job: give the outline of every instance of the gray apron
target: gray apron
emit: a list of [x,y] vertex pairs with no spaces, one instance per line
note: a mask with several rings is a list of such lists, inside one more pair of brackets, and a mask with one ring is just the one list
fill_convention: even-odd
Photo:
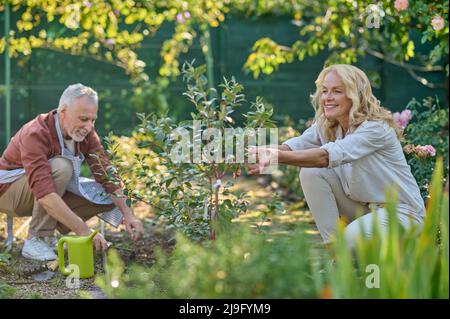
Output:
[[[102,185],[91,179],[80,176],[81,166],[85,158],[83,154],[76,156],[70,150],[65,147],[59,122],[58,114],[56,112],[55,117],[55,124],[61,149],[61,155],[55,156],[69,160],[73,166],[73,173],[66,190],[86,199],[93,203],[103,205],[113,204],[110,194],[107,194]],[[114,207],[111,211],[101,213],[96,216],[115,227],[117,227],[122,223],[123,216],[118,207]],[[25,172],[23,168],[12,170],[0,170],[0,183],[11,183],[23,176]]]

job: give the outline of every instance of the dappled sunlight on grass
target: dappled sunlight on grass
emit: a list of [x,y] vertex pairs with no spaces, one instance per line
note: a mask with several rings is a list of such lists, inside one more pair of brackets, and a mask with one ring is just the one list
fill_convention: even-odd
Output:
[[249,196],[249,207],[247,212],[238,216],[231,222],[247,224],[256,231],[268,233],[275,236],[289,236],[295,230],[302,229],[308,236],[316,247],[321,249],[322,241],[320,235],[316,227],[310,211],[306,208],[304,201],[300,201],[286,204],[283,200],[284,208],[284,213],[268,213],[268,206],[272,203],[274,195],[274,191],[260,185],[256,179],[247,178],[238,180],[234,188],[246,191]]
[[259,184],[256,178],[239,178],[236,182],[233,188],[247,192],[248,195],[249,205],[247,212],[238,216],[231,221],[235,223],[240,223],[249,224],[252,229],[269,233],[275,235],[281,235],[285,236],[290,234],[295,229],[301,227],[305,228],[305,233],[309,235],[314,242],[321,242],[320,236],[315,225],[310,211],[306,209],[304,201],[300,201],[287,204],[282,199],[284,206],[284,213],[268,213],[268,206],[272,203],[275,192],[269,187],[265,187]]

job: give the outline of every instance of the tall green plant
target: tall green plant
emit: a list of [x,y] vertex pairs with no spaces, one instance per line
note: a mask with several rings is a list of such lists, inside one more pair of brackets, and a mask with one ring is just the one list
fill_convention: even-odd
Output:
[[[239,128],[235,127],[237,109],[245,102],[244,89],[234,78],[226,80],[220,85],[221,91],[209,86],[205,75],[206,65],[195,67],[187,62],[183,67],[183,77],[187,84],[187,90],[184,94],[195,107],[195,112],[191,112],[192,120],[175,123],[168,117],[160,117],[155,114],[148,115],[138,114],[141,121],[136,137],[138,147],[151,150],[151,152],[137,152],[132,164],[128,161],[124,161],[121,155],[121,145],[111,136],[107,141],[110,145],[109,150],[116,173],[124,180],[128,196],[151,204],[162,214],[166,215],[173,224],[178,226],[194,237],[202,238],[209,227],[211,239],[215,239],[216,226],[226,226],[236,214],[246,210],[246,201],[245,194],[238,192],[232,193],[229,189],[232,184],[224,181],[227,174],[240,175],[241,164],[237,160],[235,151],[230,159],[222,157],[226,146],[224,139],[227,129],[236,129],[233,150],[244,142],[240,137],[244,137],[246,130],[270,127],[274,125],[270,118],[273,111],[271,107],[266,106],[259,96],[250,107],[250,111],[243,115],[246,119],[244,127]],[[159,158],[158,169],[148,163],[149,157]],[[182,156],[176,156],[179,152],[183,150]],[[218,148],[211,145],[217,142]],[[179,144],[185,140],[186,144]]]
[[427,204],[427,210],[423,229],[419,236],[416,228],[406,232],[400,226],[396,217],[396,191],[392,189],[388,190],[386,194],[387,201],[386,208],[389,215],[389,226],[386,234],[382,234],[375,222],[372,230],[374,234],[372,238],[359,238],[354,254],[348,247],[342,226],[334,247],[336,251],[336,265],[330,271],[330,281],[333,298],[449,298],[449,282],[448,261],[449,257],[448,238],[449,217],[448,194],[442,191],[442,179],[443,167],[441,158],[437,162],[433,178],[430,198]]

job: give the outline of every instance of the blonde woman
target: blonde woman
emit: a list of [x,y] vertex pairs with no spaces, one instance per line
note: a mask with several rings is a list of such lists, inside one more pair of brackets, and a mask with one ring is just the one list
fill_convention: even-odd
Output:
[[395,184],[398,188],[398,205],[397,214],[400,224],[407,229],[413,227],[420,231],[422,227],[425,212],[424,203],[417,184],[406,161],[400,142],[401,130],[393,120],[391,112],[382,107],[372,92],[369,80],[363,71],[354,66],[340,64],[324,68],[316,80],[316,91],[311,97],[315,112],[315,123],[300,136],[289,139],[282,145],[275,147],[253,149],[258,155],[258,163],[249,167],[249,174],[257,174],[276,159],[279,163],[301,167],[300,180],[305,197],[319,231],[325,244],[331,242],[337,230],[337,220],[343,217],[348,223],[344,233],[349,244],[353,248],[362,228],[365,236],[370,238],[374,221],[378,219],[381,232],[387,232],[388,215],[384,207],[386,186]]

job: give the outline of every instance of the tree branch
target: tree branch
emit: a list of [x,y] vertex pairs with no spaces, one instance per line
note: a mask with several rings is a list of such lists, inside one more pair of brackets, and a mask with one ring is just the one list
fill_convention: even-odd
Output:
[[425,77],[422,77],[418,75],[411,69],[407,69],[408,72],[411,76],[412,77],[423,85],[428,87],[432,89],[443,88],[445,88],[445,84],[441,83],[432,83],[428,81]]
[[404,62],[395,60],[385,56],[386,55],[382,53],[369,48],[365,48],[366,52],[373,56],[374,56],[387,62],[404,68],[408,70],[412,70],[420,72],[435,72],[444,71],[444,67],[440,66],[441,65],[429,66],[421,66],[404,63]]

